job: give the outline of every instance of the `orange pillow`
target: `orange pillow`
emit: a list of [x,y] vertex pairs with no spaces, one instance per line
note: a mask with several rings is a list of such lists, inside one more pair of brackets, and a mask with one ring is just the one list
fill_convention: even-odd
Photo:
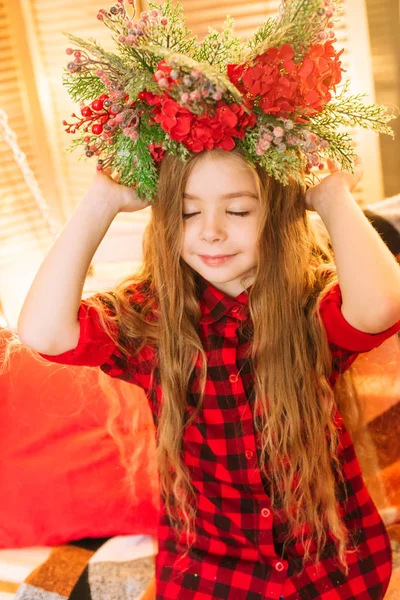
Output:
[[[131,384],[109,378],[98,369],[79,367],[64,367],[35,359],[27,349],[22,348],[21,352],[12,355],[10,367],[0,378],[0,486],[0,549],[37,545],[54,545],[87,537],[104,537],[121,534],[145,534],[156,535],[159,505],[155,450],[154,425],[144,392]],[[121,431],[127,448],[136,450],[135,469],[131,488],[121,458],[120,450],[106,427],[109,406],[104,390],[105,383],[125,406],[127,397],[138,412],[139,422],[133,434]],[[9,333],[3,329],[0,338],[0,355],[2,355]],[[98,377],[109,380],[100,386]]]

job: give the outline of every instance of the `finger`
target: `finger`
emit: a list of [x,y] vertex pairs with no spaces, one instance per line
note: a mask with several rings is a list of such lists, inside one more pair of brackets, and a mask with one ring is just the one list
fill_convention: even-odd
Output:
[[337,172],[339,171],[339,167],[338,166],[334,161],[329,158],[327,160],[327,164],[328,168],[331,173]]
[[357,172],[363,171],[364,167],[364,165],[362,159],[358,156],[356,155],[354,159],[354,167]]
[[363,162],[360,158],[356,158],[354,164],[355,173],[361,178],[364,172],[364,166]]
[[114,169],[112,172],[111,178],[117,183],[119,182],[120,178],[120,173],[116,170]]
[[108,167],[104,169],[100,172],[104,175],[115,182],[118,183],[118,182],[120,178],[120,173],[116,170],[109,167]]
[[100,171],[101,174],[112,180],[113,180],[113,173],[112,169],[108,167]]

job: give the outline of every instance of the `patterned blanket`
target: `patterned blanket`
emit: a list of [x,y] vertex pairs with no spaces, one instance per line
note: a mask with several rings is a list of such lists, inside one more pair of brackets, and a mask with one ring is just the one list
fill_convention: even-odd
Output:
[[[19,588],[14,600],[155,600],[155,584],[154,580],[156,545],[154,540],[146,536],[125,536],[95,540],[85,540],[53,548],[47,560],[30,574]],[[400,600],[400,525],[389,526],[389,533],[392,541],[394,570],[390,586],[384,600]]]
[[53,548],[47,560],[29,575],[19,589],[14,599],[18,600],[154,600],[155,596],[154,584],[156,544],[152,537],[145,536],[120,536],[107,539],[84,540]]

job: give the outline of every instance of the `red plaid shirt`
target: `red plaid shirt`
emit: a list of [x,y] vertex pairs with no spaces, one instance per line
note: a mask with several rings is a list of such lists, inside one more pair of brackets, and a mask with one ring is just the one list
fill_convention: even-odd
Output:
[[[335,558],[333,542],[328,544],[319,563],[310,563],[301,571],[304,549],[299,538],[281,555],[288,524],[282,511],[272,508],[267,485],[259,470],[260,441],[253,424],[254,403],[251,367],[245,357],[251,338],[248,327],[248,296],[245,292],[233,299],[199,278],[199,299],[201,308],[200,335],[207,356],[208,372],[203,408],[197,418],[184,432],[183,456],[197,494],[196,541],[188,556],[182,559],[184,548],[178,544],[163,508],[160,515],[159,532],[159,551],[156,564],[157,600],[209,600],[213,599],[236,600],[284,599],[289,600],[377,600],[383,598],[391,577],[391,550],[386,530],[365,486],[351,440],[338,413],[337,426],[340,431],[340,457],[346,482],[347,501],[344,489],[338,484],[341,509],[352,540],[359,550],[348,554],[349,576],[344,576]],[[123,357],[100,327],[95,310],[82,301],[80,309],[81,335],[77,348],[58,356],[44,356],[50,360],[66,364],[98,366],[111,376],[127,380],[143,388],[147,394],[155,420],[161,398],[155,348],[146,345],[140,353],[128,360]],[[400,323],[383,333],[374,335],[359,332],[349,325],[342,316],[340,290],[338,285],[323,299],[320,310],[332,350],[334,370],[332,381],[353,362],[359,353],[371,350],[398,331]],[[187,412],[194,411],[198,397],[193,376],[189,388]],[[140,288],[131,291],[131,302],[139,307],[147,290]],[[154,368],[156,375],[152,383],[151,375]]]

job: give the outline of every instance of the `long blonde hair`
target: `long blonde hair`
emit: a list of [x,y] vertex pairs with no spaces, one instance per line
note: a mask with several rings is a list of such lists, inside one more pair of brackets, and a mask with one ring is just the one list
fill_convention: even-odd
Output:
[[[315,237],[306,212],[304,188],[295,183],[285,187],[260,170],[245,164],[255,172],[260,192],[261,214],[258,248],[259,259],[254,281],[249,293],[249,305],[253,334],[250,359],[254,368],[255,415],[254,422],[261,439],[261,471],[269,483],[272,505],[286,512],[289,525],[288,534],[282,552],[293,538],[300,536],[305,548],[304,563],[311,558],[318,561],[330,535],[336,544],[339,560],[346,569],[347,530],[340,515],[337,491],[343,478],[337,452],[339,434],[334,420],[337,404],[328,380],[332,370],[332,359],[324,328],[317,311],[319,300],[337,281],[331,254]],[[202,365],[198,372],[201,410],[207,369],[206,358],[199,335],[200,310],[194,272],[181,258],[183,223],[181,215],[184,190],[193,167],[204,158],[204,153],[183,163],[174,156],[167,156],[161,164],[157,199],[145,234],[143,264],[140,272],[122,282],[113,292],[102,297],[116,316],[108,319],[118,321],[120,336],[116,343],[126,355],[148,343],[157,347],[162,398],[157,424],[157,449],[161,491],[170,520],[177,530],[186,530],[188,540],[193,538],[193,521],[196,513],[195,498],[188,471],[182,461],[182,441],[184,428],[192,421],[186,419],[188,385],[196,363]],[[148,292],[146,305],[132,307],[127,290],[137,285],[143,285]],[[212,151],[219,158],[244,161],[244,157],[236,152]],[[103,325],[111,331],[104,315]]]
[[[253,169],[260,191],[261,215],[258,245],[259,258],[254,281],[249,293],[249,305],[253,334],[250,356],[254,370],[254,422],[261,439],[261,471],[269,483],[272,505],[287,513],[289,528],[282,552],[293,537],[300,536],[305,548],[304,563],[311,559],[318,561],[330,535],[336,544],[339,560],[346,569],[347,530],[340,516],[337,489],[343,479],[338,457],[338,431],[334,421],[337,402],[328,381],[332,368],[331,355],[323,325],[317,311],[319,300],[337,281],[330,251],[316,239],[306,213],[304,188],[294,183],[286,188],[262,171],[244,164]],[[187,540],[193,539],[193,523],[196,512],[195,497],[188,471],[182,461],[182,442],[184,429],[189,423],[186,412],[189,381],[197,360],[201,410],[207,369],[205,353],[199,335],[200,307],[194,271],[181,259],[183,229],[182,210],[183,194],[192,169],[205,154],[191,158],[186,164],[173,156],[166,156],[160,166],[158,193],[144,238],[142,267],[139,272],[121,282],[112,292],[93,297],[90,301],[99,308],[106,304],[111,310],[101,312],[102,324],[127,358],[147,343],[156,347],[162,395],[159,413],[156,417],[157,453],[161,491],[167,513],[176,530],[187,534]],[[140,285],[147,299],[139,306],[132,304],[129,290]],[[220,159],[246,161],[238,152],[212,151]],[[115,334],[115,321],[118,321],[118,339]]]

